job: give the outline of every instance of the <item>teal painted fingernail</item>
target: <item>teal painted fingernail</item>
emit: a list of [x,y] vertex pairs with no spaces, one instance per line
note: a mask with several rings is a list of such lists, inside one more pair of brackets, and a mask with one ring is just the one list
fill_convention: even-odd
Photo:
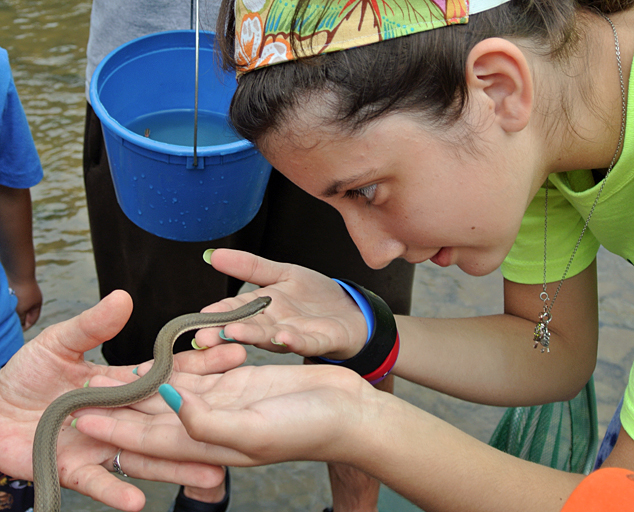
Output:
[[138,375],[138,367],[137,367],[133,369],[132,372],[133,374]]
[[71,427],[76,429],[77,419],[76,417],[71,423]]
[[178,414],[182,403],[182,398],[178,392],[169,384],[162,384],[159,388],[159,392],[162,397],[169,406]]
[[191,343],[191,346],[196,350],[206,350],[211,347],[201,347],[196,343],[196,339],[194,338]]
[[203,260],[208,264],[210,264],[211,256],[215,249],[207,249],[203,254]]
[[224,329],[222,329],[219,334],[220,338],[226,341],[229,341],[236,342],[236,340],[232,338],[226,336],[224,332]]

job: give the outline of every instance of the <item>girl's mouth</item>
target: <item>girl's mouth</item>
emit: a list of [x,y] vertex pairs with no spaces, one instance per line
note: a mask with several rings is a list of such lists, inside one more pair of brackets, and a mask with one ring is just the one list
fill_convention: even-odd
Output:
[[431,262],[441,267],[447,267],[451,265],[452,249],[447,247],[442,247],[434,256],[430,258]]

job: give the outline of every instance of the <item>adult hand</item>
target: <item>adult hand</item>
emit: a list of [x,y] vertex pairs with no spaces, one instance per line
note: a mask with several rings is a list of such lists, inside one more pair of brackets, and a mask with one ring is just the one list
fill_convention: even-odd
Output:
[[[104,376],[126,382],[139,378],[132,373],[133,367],[111,367],[92,364],[84,360],[83,353],[114,336],[123,326],[129,317],[132,307],[131,299],[127,293],[118,290],[102,300],[99,304],[68,321],[49,327],[15,354],[0,373],[0,471],[20,479],[32,480],[32,443],[37,422],[46,407],[56,398],[69,390],[79,388],[95,376]],[[71,419],[67,419],[60,435],[58,445],[58,462],[61,484],[118,509],[129,511],[141,510],[145,501],[142,491],[113,475],[112,461],[118,450],[117,444],[104,443],[91,438],[68,426]],[[141,454],[133,448],[129,448],[121,454],[121,464],[128,475],[138,478],[171,482],[199,487],[214,487],[222,481],[224,474],[222,468],[192,463],[182,463]],[[187,354],[177,359],[176,368],[189,360],[188,366],[201,371],[222,371],[244,362],[244,349],[238,346],[225,346],[211,354]],[[176,377],[174,381],[178,385],[185,385],[187,380]]]
[[368,432],[370,436],[381,418],[381,399],[392,396],[378,391],[352,371],[331,365],[291,366],[241,367],[221,375],[210,375],[200,380],[195,394],[182,387],[161,387],[161,395],[171,397],[170,405],[179,411],[178,418],[157,396],[133,409],[81,411],[76,426],[78,430],[105,442],[115,441],[124,448],[128,447],[169,459],[176,458],[197,462],[235,466],[254,466],[296,460],[314,460],[348,462],[364,442],[359,432]]
[[[350,358],[360,351],[367,337],[367,327],[360,309],[347,293],[333,280],[317,272],[295,265],[274,262],[245,252],[220,248],[212,253],[210,263],[219,271],[262,288],[221,301],[204,309],[205,312],[225,311],[237,308],[259,296],[270,296],[273,300],[263,313],[245,322],[227,325],[223,332],[228,338],[275,352],[293,352],[305,357],[320,356],[341,360]],[[213,346],[223,342],[219,336],[220,328],[200,330],[196,336],[196,343],[200,346]]]

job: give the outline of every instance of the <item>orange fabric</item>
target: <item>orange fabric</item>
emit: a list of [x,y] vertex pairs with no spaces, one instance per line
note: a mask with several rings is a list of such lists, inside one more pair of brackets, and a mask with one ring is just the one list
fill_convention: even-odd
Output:
[[605,468],[596,471],[587,476],[573,492],[560,512],[619,512],[634,511],[634,471],[616,468]]

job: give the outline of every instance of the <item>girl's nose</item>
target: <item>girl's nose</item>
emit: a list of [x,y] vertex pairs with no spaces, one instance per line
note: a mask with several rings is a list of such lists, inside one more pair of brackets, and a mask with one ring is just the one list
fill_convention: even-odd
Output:
[[352,220],[344,217],[345,223],[353,241],[359,250],[366,264],[371,268],[376,269],[380,269],[386,266],[392,261],[404,255],[405,251],[404,245],[391,236],[389,232],[381,227],[371,222],[357,218]]

